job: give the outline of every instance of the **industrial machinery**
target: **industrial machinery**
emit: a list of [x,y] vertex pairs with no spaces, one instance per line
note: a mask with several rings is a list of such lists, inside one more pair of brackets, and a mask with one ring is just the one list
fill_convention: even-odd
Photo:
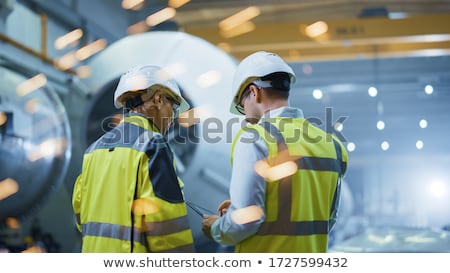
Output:
[[[54,91],[43,88],[22,95],[16,88],[25,78],[5,68],[1,68],[2,90],[0,94],[1,142],[1,178],[2,194],[11,193],[0,199],[0,218],[7,227],[7,219],[14,219],[20,223],[39,212],[38,208],[45,205],[50,194],[64,182],[64,206],[58,208],[67,220],[74,217],[69,204],[74,181],[81,170],[82,156],[86,148],[102,134],[115,126],[123,113],[113,107],[113,94],[120,75],[133,65],[147,63],[163,67],[175,77],[193,109],[180,117],[167,136],[176,157],[178,171],[185,184],[185,195],[191,206],[213,213],[220,202],[227,198],[230,172],[229,154],[234,130],[242,127],[242,121],[229,113],[223,102],[231,99],[231,84],[236,62],[232,57],[202,39],[180,32],[151,32],[127,37],[108,47],[89,62],[91,76],[83,80],[75,79],[68,82],[63,104]],[[200,250],[213,251],[217,246],[207,239],[200,230],[201,218],[192,210],[188,211],[197,246]],[[79,245],[79,237],[72,228],[68,237],[73,245]],[[52,221],[54,226],[59,221]]]

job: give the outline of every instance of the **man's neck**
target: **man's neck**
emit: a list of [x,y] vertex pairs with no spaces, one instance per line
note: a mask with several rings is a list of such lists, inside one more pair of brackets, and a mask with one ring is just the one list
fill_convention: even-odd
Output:
[[288,101],[286,100],[278,100],[274,101],[270,101],[270,103],[266,104],[264,108],[264,113],[268,112],[269,111],[283,107],[289,106]]

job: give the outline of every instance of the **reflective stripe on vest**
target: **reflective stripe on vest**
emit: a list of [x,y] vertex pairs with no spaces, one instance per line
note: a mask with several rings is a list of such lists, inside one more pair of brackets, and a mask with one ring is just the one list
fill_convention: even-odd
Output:
[[[90,222],[82,225],[82,236],[89,236],[104,237],[127,241],[131,241],[132,237],[132,233],[131,230],[134,229],[133,234],[133,241],[146,245],[148,244],[145,236],[162,236],[183,231],[189,229],[189,227],[187,215],[181,217],[160,222],[146,222],[144,228],[134,228],[117,224]],[[182,250],[183,247],[192,250],[192,245],[185,246],[180,246]],[[170,252],[176,252],[180,251],[180,248],[168,250]]]
[[[277,221],[273,222],[263,222],[260,227],[257,233],[259,235],[303,235],[328,234],[329,229],[329,225],[328,221],[306,221],[292,222],[290,218],[292,207],[292,176],[291,176],[280,179],[278,195],[278,206]],[[337,159],[313,157],[303,157],[295,161],[299,169],[317,170],[338,172],[340,178],[342,174],[342,154],[340,145],[333,139],[336,150]],[[264,122],[260,124],[268,133],[274,137],[277,143],[278,153],[287,149],[287,145],[283,136],[279,130],[272,124],[268,122]],[[284,207],[281,205],[280,200],[283,200],[283,204],[289,204]]]
[[[131,227],[115,224],[94,222],[90,222],[82,225],[82,236],[91,236],[106,237],[118,239],[123,240],[131,240]],[[145,232],[147,236],[160,236],[178,232],[189,229],[188,221],[187,216],[183,216],[178,218],[169,220],[162,222],[146,222],[144,228],[137,231],[139,232]],[[140,238],[138,236],[134,238]]]

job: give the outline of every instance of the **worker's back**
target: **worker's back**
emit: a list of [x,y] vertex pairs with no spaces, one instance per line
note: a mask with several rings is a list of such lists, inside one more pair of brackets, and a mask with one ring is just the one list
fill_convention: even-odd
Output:
[[268,164],[272,166],[288,162],[292,165],[291,161],[299,168],[291,175],[275,181],[266,181],[265,220],[260,227],[257,233],[238,244],[235,249],[236,252],[327,252],[328,234],[335,220],[339,197],[340,179],[345,172],[347,160],[347,153],[343,145],[337,138],[314,126],[303,118],[287,118],[279,117],[263,123],[249,126],[242,130],[255,130],[264,141],[269,151]]

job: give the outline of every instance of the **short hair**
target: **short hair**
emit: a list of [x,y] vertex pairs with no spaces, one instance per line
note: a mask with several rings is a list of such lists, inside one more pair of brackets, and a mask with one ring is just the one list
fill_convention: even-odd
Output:
[[290,81],[291,79],[289,74],[285,72],[276,72],[269,74],[262,77],[261,78],[262,81],[270,81],[273,88],[280,91],[284,91],[289,92],[290,88]]

